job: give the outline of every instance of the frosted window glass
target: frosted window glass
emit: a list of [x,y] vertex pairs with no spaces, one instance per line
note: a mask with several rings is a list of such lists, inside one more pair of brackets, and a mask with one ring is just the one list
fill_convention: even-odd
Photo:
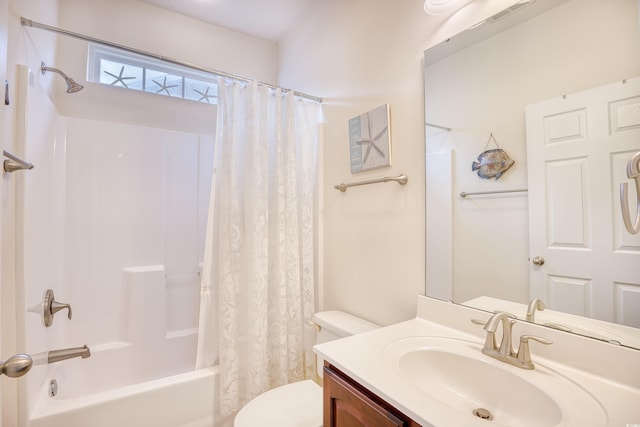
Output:
[[176,75],[166,73],[166,72],[147,69],[145,79],[145,91],[165,95],[183,97],[183,77]]
[[143,74],[143,68],[104,59],[100,59],[100,66],[101,71],[100,76],[100,83],[124,87],[131,89],[142,90]]
[[217,86],[214,74],[192,69],[192,68],[175,64],[151,57],[111,47],[94,44],[89,45],[87,80],[107,85],[143,91],[166,96],[176,97],[208,104],[217,104]]
[[185,92],[184,97],[187,99],[213,104],[217,104],[217,84],[194,79],[186,78],[185,81]]

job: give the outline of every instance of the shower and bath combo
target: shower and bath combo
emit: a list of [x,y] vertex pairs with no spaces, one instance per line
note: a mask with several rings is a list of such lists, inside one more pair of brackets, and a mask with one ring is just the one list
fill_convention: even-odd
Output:
[[66,93],[74,93],[81,90],[85,87],[79,84],[73,79],[67,76],[65,73],[58,69],[46,66],[44,62],[41,62],[41,72],[43,75],[48,71],[56,73],[63,77],[66,83],[67,87]]

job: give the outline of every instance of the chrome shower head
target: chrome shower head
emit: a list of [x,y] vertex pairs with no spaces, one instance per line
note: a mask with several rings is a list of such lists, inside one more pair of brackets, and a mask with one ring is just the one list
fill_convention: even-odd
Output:
[[84,87],[71,78],[66,75],[65,73],[58,69],[46,66],[44,62],[41,62],[41,72],[43,75],[48,71],[56,73],[62,76],[65,80],[67,87],[66,93],[74,93],[79,91],[83,89]]

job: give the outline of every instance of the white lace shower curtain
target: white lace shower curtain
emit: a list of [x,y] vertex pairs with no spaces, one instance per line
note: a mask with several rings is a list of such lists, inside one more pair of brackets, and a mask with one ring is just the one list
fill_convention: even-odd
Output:
[[253,397],[273,387],[314,376],[314,331],[308,324],[314,309],[315,188],[317,183],[317,155],[320,137],[321,107],[318,103],[254,83],[241,83],[219,79],[214,178],[212,184],[203,269],[197,367],[213,366],[219,356],[220,374],[220,407],[223,414],[232,413]]

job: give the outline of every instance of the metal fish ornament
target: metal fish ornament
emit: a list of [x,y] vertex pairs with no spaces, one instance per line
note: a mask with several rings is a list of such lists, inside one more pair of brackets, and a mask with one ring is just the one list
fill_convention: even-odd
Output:
[[[478,176],[484,179],[488,179],[493,178],[498,179],[515,163],[501,147],[500,149],[492,133],[485,147],[485,151],[478,156],[478,162],[474,161],[472,164],[472,171],[477,171]],[[492,139],[493,141],[498,148],[494,149],[486,150],[486,147]]]
[[495,178],[498,179],[515,163],[503,149],[498,148],[485,151],[478,156],[478,162],[474,161],[472,164],[472,170],[477,172],[478,176],[485,179]]

